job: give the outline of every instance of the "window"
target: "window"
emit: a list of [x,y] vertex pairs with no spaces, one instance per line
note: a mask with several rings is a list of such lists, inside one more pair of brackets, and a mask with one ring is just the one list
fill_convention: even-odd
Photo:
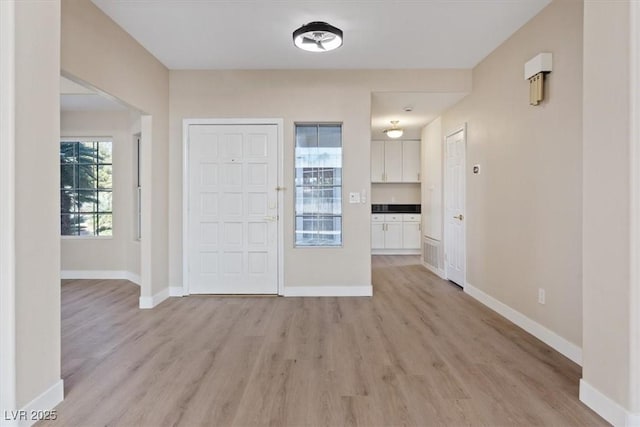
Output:
[[342,246],[342,128],[341,124],[296,124],[295,173],[295,246]]
[[65,140],[60,143],[60,175],[61,235],[66,236],[112,236],[112,142],[107,140],[81,139],[83,140]]

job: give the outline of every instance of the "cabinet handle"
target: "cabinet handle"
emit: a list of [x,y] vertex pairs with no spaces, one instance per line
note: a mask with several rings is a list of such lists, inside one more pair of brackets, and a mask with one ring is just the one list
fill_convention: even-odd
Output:
[[381,175],[381,181],[384,181],[385,179],[385,175],[383,172]]
[[418,226],[418,230],[421,231],[421,223],[419,223]]
[[417,176],[417,181],[420,181],[420,174],[418,171]]

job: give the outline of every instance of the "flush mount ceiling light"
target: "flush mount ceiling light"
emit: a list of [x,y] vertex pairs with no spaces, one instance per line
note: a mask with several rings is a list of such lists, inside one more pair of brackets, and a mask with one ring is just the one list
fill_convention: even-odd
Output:
[[398,126],[399,121],[397,120],[393,120],[391,121],[392,127],[384,130],[383,132],[390,138],[397,139],[395,138],[400,138],[403,134],[403,129],[399,127]]
[[312,52],[326,52],[336,49],[342,45],[343,41],[343,32],[339,29],[324,22],[317,22],[307,23],[293,32],[293,39],[295,46],[301,49]]

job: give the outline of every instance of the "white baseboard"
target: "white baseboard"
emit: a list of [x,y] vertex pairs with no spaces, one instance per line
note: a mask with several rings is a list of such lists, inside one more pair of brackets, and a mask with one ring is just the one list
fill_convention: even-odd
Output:
[[184,288],[181,286],[172,286],[170,287],[169,288],[169,296],[172,297],[181,297],[185,295],[184,292]]
[[139,274],[134,273],[126,271],[125,278],[127,280],[139,286],[140,286],[141,282],[141,279]]
[[288,297],[371,297],[373,294],[373,289],[371,285],[366,285],[364,286],[305,286],[301,287],[291,286],[284,288],[283,296]]
[[165,300],[170,296],[170,288],[165,288],[165,289],[150,297],[145,297],[141,296],[139,299],[139,309],[151,309],[155,307]]
[[493,310],[534,336],[579,365],[582,365],[582,349],[559,335],[489,295],[471,285],[467,282],[464,288],[464,292]]
[[580,400],[608,422],[617,427],[635,427],[640,426],[640,414],[633,414],[611,399],[602,393],[583,379],[580,380],[579,395]]
[[135,284],[140,285],[140,275],[128,271],[120,270],[61,270],[61,279],[81,279],[114,280],[128,280]]
[[422,262],[422,265],[430,271],[435,274],[442,279],[446,280],[445,273],[443,269],[438,269],[424,262]]
[[40,411],[50,411],[56,407],[64,398],[64,384],[61,378],[50,387],[18,411],[8,411],[2,414],[1,422],[2,426],[21,427],[30,427],[39,420],[38,416]]

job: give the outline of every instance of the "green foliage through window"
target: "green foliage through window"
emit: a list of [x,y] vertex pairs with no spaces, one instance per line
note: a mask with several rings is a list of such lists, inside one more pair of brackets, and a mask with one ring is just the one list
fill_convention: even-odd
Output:
[[60,177],[61,235],[66,236],[111,236],[113,231],[112,220],[112,141],[62,141],[60,147]]

